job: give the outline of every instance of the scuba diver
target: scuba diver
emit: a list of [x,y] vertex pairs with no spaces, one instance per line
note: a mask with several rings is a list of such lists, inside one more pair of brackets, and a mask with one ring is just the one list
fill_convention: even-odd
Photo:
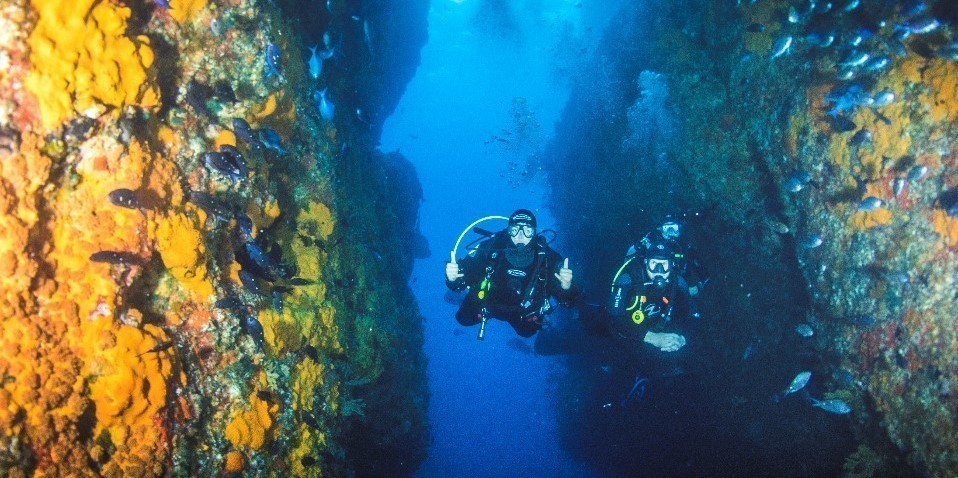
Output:
[[456,315],[458,322],[466,327],[481,323],[478,339],[483,338],[487,318],[497,318],[508,322],[520,337],[530,337],[542,328],[543,318],[554,309],[549,298],[554,297],[565,306],[571,306],[578,294],[578,288],[572,284],[573,275],[568,266],[568,258],[563,262],[561,256],[551,248],[542,236],[536,233],[536,218],[530,210],[518,209],[508,219],[508,227],[484,240],[457,263],[454,252],[446,267],[446,285],[450,290],[458,292],[469,288],[468,292]]
[[[665,219],[662,224],[645,235],[637,244],[631,246],[627,253],[627,258],[636,254],[643,256],[648,254],[653,243],[657,244],[661,243],[666,245],[673,252],[672,263],[675,268],[675,273],[680,276],[686,283],[691,297],[697,296],[709,281],[709,275],[704,266],[700,263],[691,246],[685,244],[680,241],[682,225],[670,215],[666,215]],[[693,316],[698,317],[698,311],[693,301],[691,305]],[[694,283],[688,280],[689,275],[697,279]]]

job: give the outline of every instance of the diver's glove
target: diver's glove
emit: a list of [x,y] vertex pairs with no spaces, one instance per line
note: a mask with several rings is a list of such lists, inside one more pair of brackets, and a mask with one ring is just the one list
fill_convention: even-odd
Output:
[[455,253],[450,253],[451,262],[447,262],[446,267],[446,278],[448,282],[455,282],[464,276],[457,262],[456,263]]
[[689,288],[689,294],[693,297],[700,293],[705,286],[709,282],[709,278],[704,280],[700,281],[694,285]]
[[649,332],[645,335],[644,342],[648,343],[664,352],[673,352],[678,350],[686,344],[686,339],[680,335],[672,333],[661,333]]

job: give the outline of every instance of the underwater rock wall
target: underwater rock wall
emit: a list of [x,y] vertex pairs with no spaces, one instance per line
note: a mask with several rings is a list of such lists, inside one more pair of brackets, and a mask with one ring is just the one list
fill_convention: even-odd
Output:
[[[0,4],[0,260],[0,300],[6,312],[0,320],[0,474],[7,476],[212,476],[226,473],[324,476],[410,474],[424,457],[427,439],[425,378],[420,316],[406,284],[414,253],[425,253],[416,225],[421,189],[408,161],[373,152],[380,119],[359,116],[359,100],[348,95],[359,82],[377,92],[369,67],[339,68],[350,51],[340,43],[325,48],[326,73],[312,80],[301,37],[269,2],[184,0],[150,3],[31,1],[9,0]],[[415,63],[418,47],[407,43],[402,50],[381,52],[395,64]],[[399,99],[394,82],[378,93],[384,113]],[[330,22],[350,13],[338,2],[330,2]],[[327,87],[324,95],[313,94],[316,81]]]
[[[688,229],[707,229],[710,235],[695,237],[716,280],[702,300],[703,310],[722,310],[723,328],[711,328],[713,354],[726,357],[742,351],[742,337],[760,337],[747,348],[767,347],[772,354],[788,349],[786,337],[798,322],[807,322],[814,329],[813,392],[848,402],[860,446],[844,460],[843,471],[850,476],[873,476],[887,473],[950,476],[958,466],[955,377],[958,342],[954,325],[956,261],[955,129],[958,110],[954,6],[946,2],[838,2],[833,5],[758,0],[753,2],[686,1],[660,8],[658,21],[647,21],[650,50],[635,61],[666,77],[678,127],[668,160],[683,176],[673,194],[648,185],[638,176],[654,167],[645,155],[637,154],[631,170],[615,164],[618,175],[637,178],[623,183],[593,172],[611,185],[603,195],[636,199],[628,211],[613,210],[601,198],[591,212],[565,202],[556,214],[577,232],[595,225],[575,226],[584,215],[611,210],[612,223],[675,209],[705,212]],[[619,143],[623,112],[603,130],[611,141],[603,147],[613,151],[597,161],[622,161]],[[572,161],[559,161],[549,177],[556,185],[568,181]],[[560,158],[577,149],[554,144]],[[728,360],[720,363],[748,371],[746,363]],[[620,83],[637,77],[633,68],[620,76]],[[573,242],[595,243],[590,231]],[[605,270],[596,272],[595,280],[607,282]],[[570,115],[569,123],[586,117]],[[774,377],[786,385],[789,377]]]

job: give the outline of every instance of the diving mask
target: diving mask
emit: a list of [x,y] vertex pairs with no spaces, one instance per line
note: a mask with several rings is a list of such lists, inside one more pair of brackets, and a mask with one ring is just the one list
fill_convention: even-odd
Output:
[[661,228],[662,236],[667,239],[672,240],[678,238],[680,234],[680,227],[678,223],[670,221],[662,224]]
[[670,262],[668,259],[658,258],[651,258],[646,260],[646,271],[650,279],[654,280],[659,279],[664,280],[668,279],[670,271]]
[[508,232],[511,237],[517,237],[520,233],[525,237],[530,239],[535,235],[535,230],[532,226],[524,224],[516,224],[508,227]]

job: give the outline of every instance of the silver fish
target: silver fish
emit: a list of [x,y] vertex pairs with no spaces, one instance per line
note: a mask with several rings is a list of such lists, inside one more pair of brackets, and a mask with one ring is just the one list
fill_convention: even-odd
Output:
[[840,63],[841,66],[850,67],[855,67],[860,66],[870,59],[870,55],[866,52],[852,52],[845,60]]
[[773,220],[769,220],[767,223],[770,229],[775,232],[779,234],[787,234],[790,232],[790,228],[785,224],[779,221]]
[[820,401],[810,397],[813,406],[820,408],[830,413],[842,415],[850,413],[852,410],[850,406],[844,401],[837,399],[832,399]]
[[806,338],[811,337],[815,334],[813,330],[808,324],[802,323],[795,327],[796,332],[801,336]]
[[793,40],[791,36],[786,36],[776,41],[772,48],[771,53],[771,58],[775,58],[780,56],[786,53],[789,49],[791,45]]
[[807,249],[813,249],[818,247],[823,244],[823,239],[819,235],[815,234],[807,234],[801,241],[801,246]]
[[843,7],[844,11],[849,12],[853,10],[859,6],[860,0],[851,0],[844,8]]
[[878,71],[883,69],[887,67],[890,63],[890,58],[883,56],[873,58],[865,64],[864,69],[867,71]]
[[888,105],[895,101],[896,97],[895,92],[889,89],[885,89],[880,91],[873,96],[873,100],[870,106],[874,108],[883,107]]
[[924,165],[914,165],[909,171],[907,175],[908,181],[913,182],[918,181],[924,177],[928,170],[928,167]]
[[310,76],[314,79],[318,79],[322,71],[323,61],[318,57],[317,50],[318,46],[309,47],[311,52],[311,56],[308,62],[308,67]]
[[804,188],[805,184],[796,178],[793,177],[788,179],[783,183],[783,187],[788,191],[793,193],[801,191]]
[[796,375],[796,376],[791,383],[783,392],[784,395],[788,395],[796,392],[804,388],[809,381],[812,375],[810,371],[804,371]]
[[788,22],[794,24],[798,23],[800,19],[799,13],[795,10],[794,6],[790,6],[789,9],[788,18]]
[[865,212],[873,211],[884,206],[884,201],[878,198],[873,196],[869,196],[862,200],[857,207],[857,210]]
[[912,19],[902,25],[905,28],[913,34],[922,34],[929,33],[939,27],[940,23],[935,17],[925,16]]
[[891,185],[894,196],[897,197],[902,193],[907,183],[906,179],[901,177],[897,177],[891,181]]

